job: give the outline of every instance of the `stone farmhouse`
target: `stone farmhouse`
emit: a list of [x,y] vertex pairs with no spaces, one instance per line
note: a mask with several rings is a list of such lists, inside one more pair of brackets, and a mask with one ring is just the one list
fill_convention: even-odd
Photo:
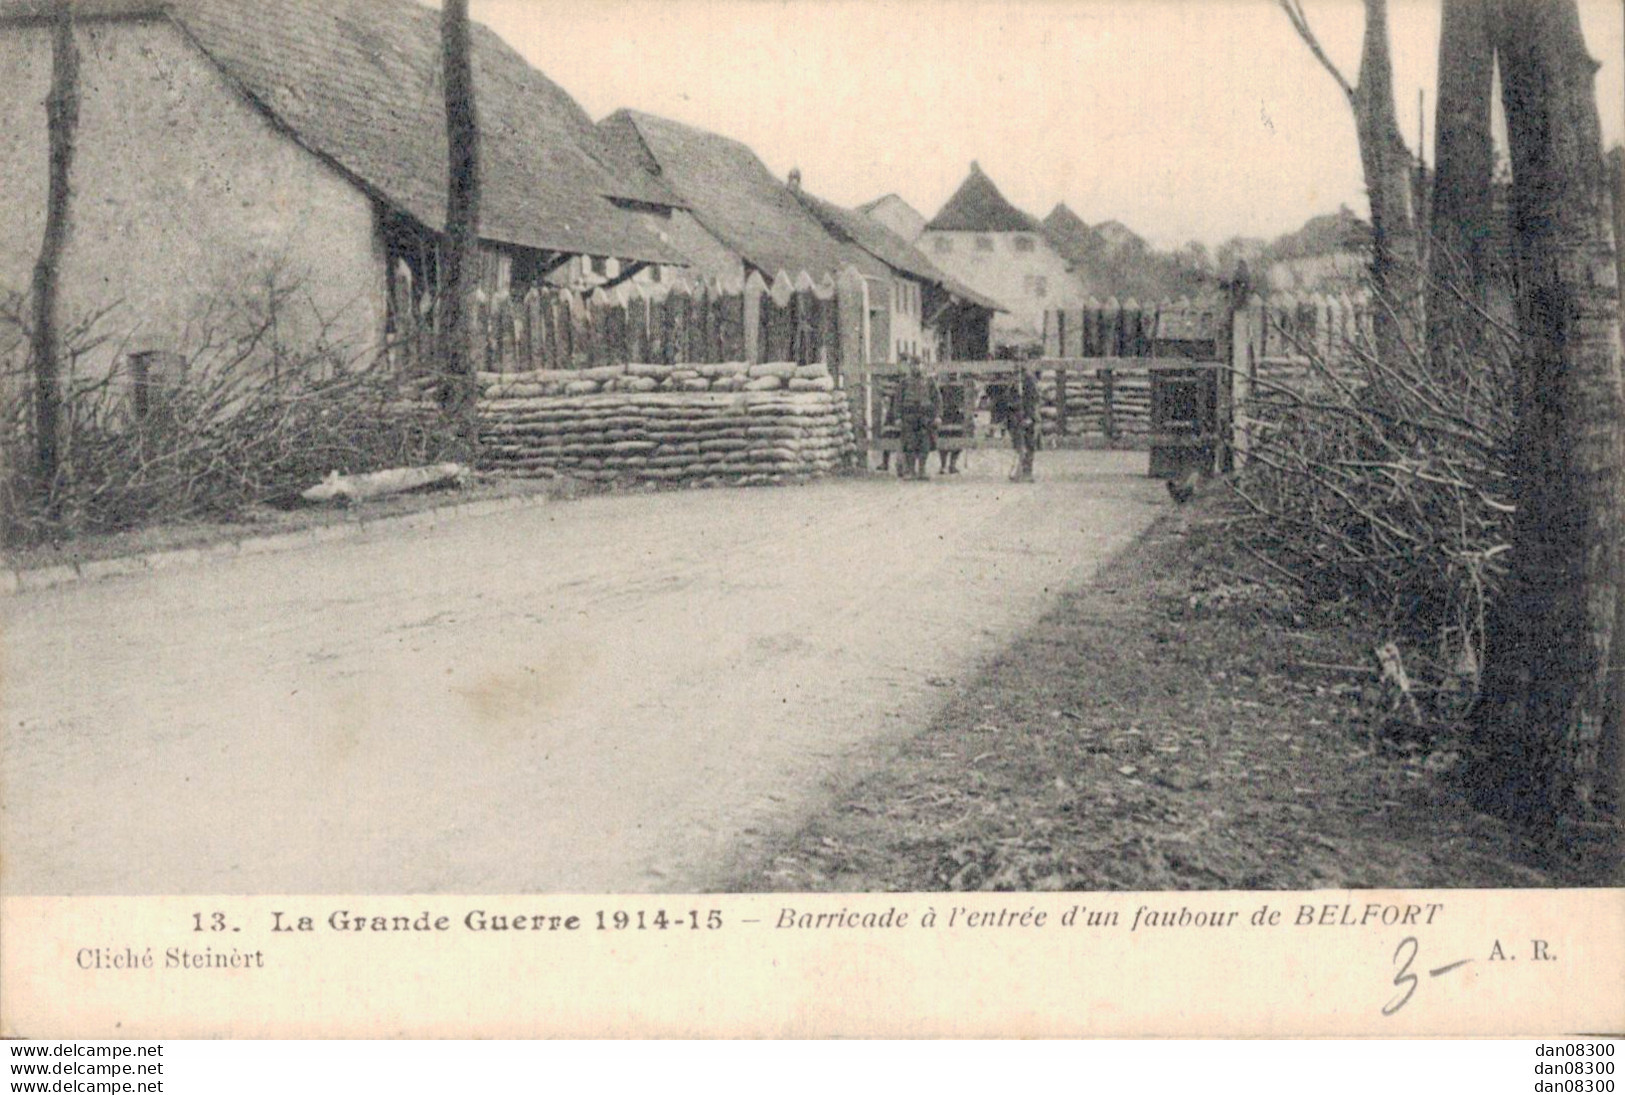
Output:
[[[289,290],[276,335],[288,341],[318,333],[359,353],[384,341],[397,321],[391,304],[433,290],[446,200],[447,161],[437,12],[409,0],[82,0],[76,6],[82,92],[73,176],[72,230],[61,276],[63,315],[76,318],[106,310],[110,336],[98,366],[108,369],[116,352],[185,351],[220,334],[233,309],[259,308],[273,282]],[[514,292],[565,273],[572,259],[667,265],[686,261],[641,223],[637,210],[666,207],[672,198],[641,172],[619,172],[590,119],[568,95],[483,26],[475,26],[472,49],[483,167],[481,279],[489,293]],[[0,239],[0,291],[26,291],[43,224],[47,183],[46,99],[51,69],[49,6],[32,0],[0,1]]]

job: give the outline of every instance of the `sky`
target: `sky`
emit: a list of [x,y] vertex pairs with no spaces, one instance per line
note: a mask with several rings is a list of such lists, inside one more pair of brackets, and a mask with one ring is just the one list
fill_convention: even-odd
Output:
[[[472,0],[470,10],[598,118],[626,106],[711,129],[743,141],[781,178],[798,166],[809,191],[850,206],[894,191],[929,218],[947,200],[976,159],[1010,201],[1040,218],[1062,201],[1091,224],[1115,218],[1162,248],[1195,239],[1212,246],[1234,235],[1274,237],[1344,203],[1363,215],[1366,209],[1351,111],[1335,83],[1306,50],[1273,0]],[[1408,141],[1416,147],[1419,90],[1423,95],[1430,163],[1439,0],[1390,0],[1397,106]],[[1601,63],[1596,87],[1606,145],[1625,139],[1625,0],[1581,0],[1588,50]],[[1357,0],[1303,0],[1325,49],[1352,82],[1356,78],[1364,12]]]

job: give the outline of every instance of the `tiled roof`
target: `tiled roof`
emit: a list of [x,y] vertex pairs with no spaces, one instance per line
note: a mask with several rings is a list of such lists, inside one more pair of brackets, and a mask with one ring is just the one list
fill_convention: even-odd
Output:
[[1041,231],[1041,225],[1032,217],[1010,204],[976,162],[972,162],[968,176],[955,193],[927,225],[927,230],[986,232],[1012,232]]
[[887,268],[864,249],[833,237],[744,144],[718,134],[642,112],[622,110],[599,122],[600,129],[627,157],[639,160],[686,205],[704,228],[750,265],[770,277],[782,270],[792,276],[804,270],[815,277],[836,273],[850,265],[869,276],[886,276]]
[[[168,16],[249,98],[300,143],[386,202],[436,230],[443,228],[446,200],[447,150],[441,77],[439,13],[408,0],[91,0],[81,6],[86,17]],[[640,173],[618,170],[588,117],[566,92],[528,64],[492,31],[477,24],[470,28],[476,104],[481,130],[481,237],[538,249],[660,262],[682,261],[633,215],[617,207],[612,200],[661,205],[672,199]],[[0,3],[0,20],[38,17],[44,4]]]

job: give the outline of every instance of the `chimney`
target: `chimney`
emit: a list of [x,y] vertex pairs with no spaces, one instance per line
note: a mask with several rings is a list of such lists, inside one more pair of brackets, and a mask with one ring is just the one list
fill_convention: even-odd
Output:
[[789,189],[795,192],[801,192],[802,176],[799,167],[793,167],[788,174],[788,185]]

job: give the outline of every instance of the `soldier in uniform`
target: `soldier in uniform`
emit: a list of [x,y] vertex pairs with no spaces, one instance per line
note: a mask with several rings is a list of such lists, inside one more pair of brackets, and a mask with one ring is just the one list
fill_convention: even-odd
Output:
[[[887,385],[881,389],[880,396],[882,408],[882,422],[880,428],[880,437],[883,441],[900,439],[900,432],[898,422],[898,400],[895,386]],[[884,473],[889,470],[892,454],[890,449],[882,449],[879,470]],[[899,457],[898,474],[901,478],[905,474],[904,461]]]
[[902,451],[902,462],[899,472],[902,477],[924,480],[926,476],[926,460],[933,442],[933,435],[941,424],[942,408],[941,393],[935,378],[925,373],[918,357],[910,356],[897,390],[896,404]]
[[940,427],[938,434],[939,474],[958,474],[963,440],[971,436],[975,401],[970,381],[949,382],[941,391],[942,410]]
[[1011,439],[1016,461],[1010,476],[1011,482],[1033,482],[1034,454],[1039,446],[1040,396],[1036,376],[1030,364],[1023,362],[1015,377],[992,387],[990,391],[993,419],[1004,425]]

